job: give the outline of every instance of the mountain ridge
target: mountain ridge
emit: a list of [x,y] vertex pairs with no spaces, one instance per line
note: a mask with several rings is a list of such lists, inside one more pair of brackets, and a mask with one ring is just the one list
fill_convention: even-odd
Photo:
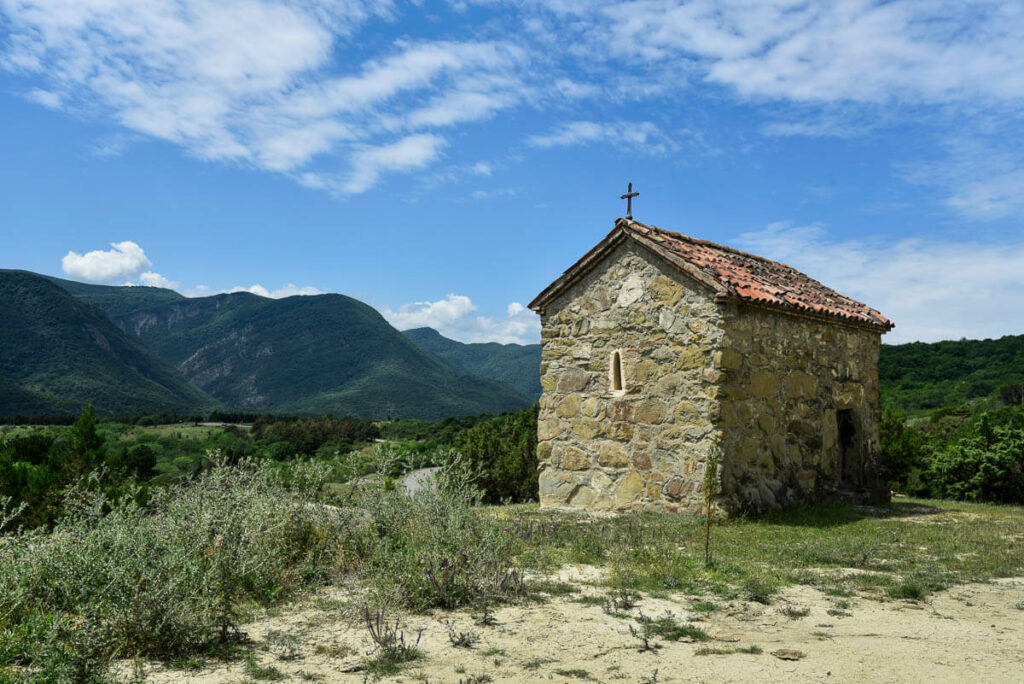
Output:
[[[451,416],[506,412],[528,407],[533,401],[505,383],[458,370],[398,332],[373,308],[346,295],[330,294],[270,299],[246,292],[226,293],[191,299],[171,290],[140,286],[109,286],[81,283],[20,271],[25,276],[46,283],[106,318],[107,322],[215,403],[248,411],[313,414],[326,412],[378,418],[404,416],[434,419]],[[24,405],[27,396],[17,382],[0,382],[0,392],[12,404]],[[28,402],[35,412],[48,413],[45,402]],[[68,403],[50,402],[49,409],[74,410]]]
[[404,335],[423,348],[437,356],[458,370],[508,384],[524,395],[535,400],[541,396],[540,371],[541,344],[524,345],[511,343],[504,344],[496,342],[464,343],[445,337],[433,328],[422,327],[403,331]]
[[0,414],[74,412],[90,400],[98,410],[105,412],[177,412],[217,406],[218,402],[183,377],[115,325],[100,308],[75,297],[48,278],[26,271],[0,270],[0,348],[4,352],[0,361]]

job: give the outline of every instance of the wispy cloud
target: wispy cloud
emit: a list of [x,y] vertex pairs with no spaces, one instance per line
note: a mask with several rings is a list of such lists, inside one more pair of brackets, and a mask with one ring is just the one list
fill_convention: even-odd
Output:
[[603,123],[591,121],[575,121],[559,125],[549,133],[530,136],[526,142],[533,147],[546,148],[602,143],[650,154],[663,154],[676,149],[677,145],[654,124],[648,121]]
[[847,139],[861,136],[872,130],[871,116],[861,116],[856,120],[847,117],[821,116],[812,114],[804,118],[794,118],[790,120],[780,120],[770,121],[763,125],[761,130],[763,134],[772,137],[798,136],[816,138],[842,138]]
[[[588,0],[478,1],[522,30],[512,40],[505,24],[454,22],[441,39],[360,40],[362,31],[376,35],[383,22],[395,22],[393,35],[415,35],[414,23],[398,26],[404,14],[422,14],[422,7],[383,0],[147,0],[0,0],[6,36],[0,50],[0,68],[24,77],[23,96],[46,107],[108,117],[130,132],[174,143],[194,157],[280,173],[303,184],[339,194],[364,193],[390,174],[427,169],[445,148],[462,144],[459,129],[522,107],[555,114],[565,122],[527,138],[528,147],[547,148],[600,143],[654,155],[673,153],[690,143],[678,131],[697,124],[667,117],[631,123],[644,110],[624,108],[643,100],[676,109],[705,93],[774,108],[759,129],[767,136],[855,137],[873,131],[883,109],[914,116],[917,108],[962,110],[961,127],[978,109],[1019,123],[1024,93],[1024,7],[1018,2],[935,0]],[[1020,178],[1001,172],[949,193],[949,208],[965,214],[996,215],[1012,202]]]
[[1024,333],[1024,323],[1016,330],[1008,330],[1007,321],[1024,321],[1024,241],[1002,244],[915,238],[889,242],[880,237],[851,241],[835,241],[821,225],[799,226],[780,221],[761,230],[738,236],[738,246],[774,259],[783,261],[834,288],[877,309],[896,322],[896,328],[882,339],[889,343],[951,339],[995,337],[1009,333]]
[[[335,192],[364,192],[387,172],[421,168],[435,158],[443,142],[430,130],[482,120],[518,103],[526,90],[514,70],[526,55],[520,48],[499,42],[397,41],[377,57],[357,64],[334,62],[334,51],[370,20],[390,18],[396,10],[387,0],[349,0],[339,3],[316,0],[156,0],[144,3],[101,0],[50,3],[0,0],[10,38],[0,50],[0,68],[38,78],[44,86],[28,91],[25,97],[51,108],[69,108],[72,102],[94,112],[107,112],[128,130],[177,144],[197,158],[244,164],[303,180],[305,174],[345,177],[338,166],[351,168],[347,182],[320,183]],[[333,170],[311,169],[313,162],[331,158]],[[396,132],[411,134],[394,142]]]
[[431,327],[447,337],[466,342],[496,341],[504,343],[533,344],[539,342],[540,330],[539,317],[515,301],[507,306],[505,316],[497,318],[474,315],[477,308],[469,297],[464,295],[450,294],[441,300],[417,302],[400,306],[396,311],[386,308],[381,312],[389,322],[400,330],[422,327]]
[[1004,132],[1001,136],[973,137],[956,137],[945,141],[946,156],[932,161],[896,164],[896,172],[906,180],[919,185],[933,187],[941,192],[944,205],[964,218],[979,220],[999,219],[1009,216],[1024,216],[1024,151],[1021,147],[1024,135]]
[[89,151],[92,155],[100,158],[121,156],[134,144],[140,141],[141,137],[137,134],[118,133],[110,135],[104,136],[97,140],[89,147]]
[[655,63],[678,59],[698,61],[707,80],[734,88],[740,95],[805,101],[908,102],[971,102],[980,98],[998,103],[1024,98],[1024,80],[1019,75],[1024,58],[1024,8],[1013,2],[969,2],[908,0],[839,2],[824,0],[696,0],[689,2],[642,0],[567,4],[559,1],[547,3],[556,13],[573,14],[584,27],[583,38],[592,48],[591,55],[605,54]]
[[36,88],[25,93],[25,98],[51,109],[59,109],[63,102],[62,96],[57,92]]
[[342,186],[345,192],[352,194],[361,193],[375,185],[381,174],[388,171],[417,169],[422,168],[438,157],[446,142],[443,138],[430,134],[416,134],[387,145],[364,148],[354,154],[352,162],[353,169],[350,179]]

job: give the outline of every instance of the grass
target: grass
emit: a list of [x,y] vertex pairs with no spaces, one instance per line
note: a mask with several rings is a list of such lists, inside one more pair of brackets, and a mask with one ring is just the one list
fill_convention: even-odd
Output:
[[281,671],[272,665],[262,666],[250,655],[245,662],[245,672],[247,676],[257,681],[282,681],[286,676]]
[[546,594],[552,596],[564,596],[579,593],[580,589],[574,585],[569,583],[545,580],[531,582],[528,586],[531,591]]
[[651,633],[670,641],[678,641],[682,639],[700,642],[711,640],[711,636],[701,629],[696,627],[678,622],[671,612],[651,621],[650,628]]
[[595,606],[599,607],[605,605],[608,601],[608,599],[602,596],[594,595],[581,595],[572,597],[570,600],[575,603],[579,603],[584,605]]
[[491,510],[506,524],[510,519],[550,526],[546,535],[534,535],[522,554],[528,565],[552,569],[564,563],[586,563],[609,567],[612,588],[650,593],[673,591],[768,602],[783,585],[810,584],[836,597],[874,591],[895,599],[919,599],[951,585],[1019,574],[1024,566],[1024,545],[1006,543],[1024,524],[1023,507],[943,501],[901,499],[888,506],[860,508],[837,502],[770,514],[759,518],[726,520],[714,529],[716,553],[713,565],[704,569],[701,544],[702,520],[692,516],[626,515],[551,528],[566,519],[525,505]]

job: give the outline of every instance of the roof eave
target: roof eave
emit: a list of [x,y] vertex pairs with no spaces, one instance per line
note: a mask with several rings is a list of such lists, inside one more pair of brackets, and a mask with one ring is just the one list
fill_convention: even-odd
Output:
[[716,296],[715,300],[720,303],[733,303],[738,305],[764,309],[769,311],[822,321],[824,322],[867,330],[881,335],[887,333],[895,327],[895,323],[883,317],[878,320],[868,320],[852,316],[846,316],[830,312],[820,312],[796,306],[764,300],[753,299],[736,295],[725,294]]

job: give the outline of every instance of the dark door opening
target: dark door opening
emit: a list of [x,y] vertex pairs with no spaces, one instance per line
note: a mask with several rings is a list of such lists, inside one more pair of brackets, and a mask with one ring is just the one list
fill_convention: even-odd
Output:
[[860,483],[860,456],[858,447],[857,430],[852,409],[837,410],[837,419],[840,459],[840,480],[842,486],[854,486]]

